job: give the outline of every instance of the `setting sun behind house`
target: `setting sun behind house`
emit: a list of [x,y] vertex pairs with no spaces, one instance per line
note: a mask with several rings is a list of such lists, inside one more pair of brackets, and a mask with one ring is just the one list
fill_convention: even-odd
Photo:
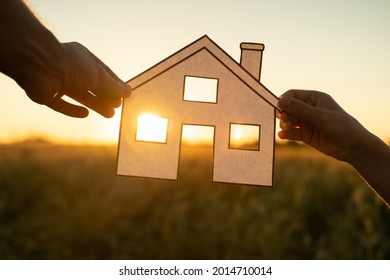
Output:
[[162,143],[166,143],[167,138],[168,120],[167,118],[162,118],[158,116],[153,114],[148,113],[138,116],[136,140],[140,141],[155,142]]

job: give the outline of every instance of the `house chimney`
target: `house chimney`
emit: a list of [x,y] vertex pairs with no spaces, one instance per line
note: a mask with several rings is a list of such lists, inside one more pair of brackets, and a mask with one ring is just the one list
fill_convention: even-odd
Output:
[[261,70],[262,54],[264,49],[264,45],[263,44],[253,43],[241,43],[240,47],[241,49],[241,56],[240,63],[242,67],[250,73],[253,77],[259,81],[260,81]]

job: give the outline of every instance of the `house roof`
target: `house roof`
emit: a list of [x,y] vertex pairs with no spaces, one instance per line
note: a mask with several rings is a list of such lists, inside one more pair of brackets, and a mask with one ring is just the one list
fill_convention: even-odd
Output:
[[278,105],[278,98],[269,90],[257,80],[238,63],[221,48],[206,35],[202,36],[202,37],[190,44],[150,68],[127,82],[134,90],[139,87],[175,66],[200,51],[205,49],[244,83],[274,108],[279,110]]

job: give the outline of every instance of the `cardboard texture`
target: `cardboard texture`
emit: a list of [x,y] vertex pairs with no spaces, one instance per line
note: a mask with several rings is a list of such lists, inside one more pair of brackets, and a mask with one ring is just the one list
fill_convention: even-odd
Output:
[[[127,82],[133,89],[132,96],[124,101],[121,120],[118,150],[117,173],[119,175],[177,180],[183,125],[202,125],[214,127],[213,164],[213,182],[219,182],[273,187],[274,182],[275,116],[278,100],[260,81],[262,52],[264,48],[263,44],[241,43],[241,58],[240,65],[207,36],[204,36]],[[151,122],[149,131],[166,131],[167,135],[158,141],[137,140],[137,130],[141,124],[138,118],[146,113],[161,117],[155,122],[167,124],[163,129],[153,129]],[[244,135],[254,135],[242,145],[233,137],[240,138]],[[198,96],[195,92],[201,92]]]

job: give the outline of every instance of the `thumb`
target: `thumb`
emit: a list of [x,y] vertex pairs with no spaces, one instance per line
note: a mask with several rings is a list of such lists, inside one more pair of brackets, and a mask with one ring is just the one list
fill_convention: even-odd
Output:
[[282,96],[279,101],[279,106],[282,110],[291,115],[294,115],[310,123],[317,123],[321,118],[321,113],[319,109],[297,99],[292,98],[287,96]]

